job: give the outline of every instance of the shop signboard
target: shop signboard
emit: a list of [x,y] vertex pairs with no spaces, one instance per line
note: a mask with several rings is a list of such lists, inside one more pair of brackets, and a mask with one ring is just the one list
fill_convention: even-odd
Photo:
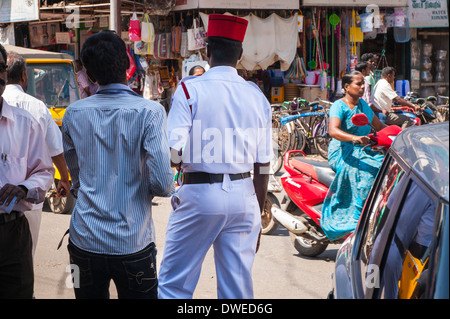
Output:
[[176,0],[176,5],[173,10],[177,11],[180,10],[187,10],[196,9],[198,8],[199,0]]
[[271,9],[275,10],[294,9],[299,9],[300,7],[300,1],[296,0],[280,0],[276,1],[272,0],[250,0],[250,5],[251,9]]
[[376,5],[381,8],[384,7],[406,7],[408,4],[408,0],[302,0],[302,6],[313,6],[318,7],[322,6],[335,7],[365,7],[369,5]]
[[414,28],[449,27],[447,0],[408,0],[408,13],[409,27]]
[[219,9],[217,8],[226,9],[250,9],[250,0],[199,0],[199,8],[214,8]]
[[175,11],[180,10],[200,9],[204,8],[227,9],[270,9],[274,10],[276,9],[280,10],[285,9],[299,9],[300,1],[298,0],[280,0],[276,1],[272,0],[176,0],[176,5],[174,9]]
[[39,20],[39,0],[0,0],[0,23],[5,23],[27,21]]

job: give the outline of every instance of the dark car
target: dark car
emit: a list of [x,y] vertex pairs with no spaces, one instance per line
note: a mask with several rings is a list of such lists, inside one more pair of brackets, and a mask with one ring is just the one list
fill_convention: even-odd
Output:
[[388,153],[368,197],[356,230],[343,244],[338,251],[333,279],[333,288],[328,298],[345,299],[427,299],[431,298],[442,299],[449,298],[449,128],[449,122],[408,128],[398,135]]

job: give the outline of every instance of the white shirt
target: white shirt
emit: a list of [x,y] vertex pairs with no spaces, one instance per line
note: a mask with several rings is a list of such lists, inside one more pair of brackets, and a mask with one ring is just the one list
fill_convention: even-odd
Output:
[[392,107],[393,101],[398,95],[387,80],[381,78],[376,84],[373,90],[372,98],[372,102],[378,109],[383,110],[390,112]]
[[[0,188],[9,183],[15,185],[24,185],[28,190],[26,197],[13,206],[12,210],[24,212],[31,209],[30,203],[41,203],[45,200],[45,195],[53,180],[54,170],[46,145],[42,131],[39,125],[29,112],[9,105],[4,99],[3,106],[0,115],[0,153],[3,157],[0,161]],[[0,208],[0,214],[7,211],[4,209]]]
[[270,104],[259,88],[239,76],[235,68],[222,66],[212,68],[201,76],[184,80],[190,99],[187,100],[182,85],[177,88],[168,117],[169,146],[176,150],[183,149],[182,160],[182,167],[184,172],[203,172],[219,174],[234,174],[252,171],[255,163],[269,163],[273,156],[272,141],[272,120]]
[[36,98],[24,92],[23,88],[17,84],[8,84],[2,96],[9,105],[21,108],[29,112],[39,123],[44,134],[50,157],[53,157],[63,153],[62,133],[52,117],[51,113],[43,102]]

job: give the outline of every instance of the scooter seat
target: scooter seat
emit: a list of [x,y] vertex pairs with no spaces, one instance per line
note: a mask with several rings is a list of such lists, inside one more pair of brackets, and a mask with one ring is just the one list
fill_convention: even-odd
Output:
[[326,160],[321,160],[304,157],[294,157],[291,161],[291,166],[301,172],[305,173],[310,174],[312,178],[323,184],[328,187],[330,186],[335,177],[335,172],[331,168]]

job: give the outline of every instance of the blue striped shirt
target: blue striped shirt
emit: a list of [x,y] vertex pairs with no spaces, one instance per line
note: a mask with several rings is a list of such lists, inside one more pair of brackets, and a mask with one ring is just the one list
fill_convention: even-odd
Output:
[[164,109],[159,103],[147,100],[139,96],[125,85],[119,84],[110,84],[100,87],[97,94],[74,103],[67,108],[62,125],[65,158],[72,178],[72,192],[77,198],[70,225],[70,239],[73,244],[84,250],[100,254],[121,255],[133,253],[141,250],[155,240],[154,228],[151,214],[152,196],[170,196],[174,189],[167,134],[166,114]]

